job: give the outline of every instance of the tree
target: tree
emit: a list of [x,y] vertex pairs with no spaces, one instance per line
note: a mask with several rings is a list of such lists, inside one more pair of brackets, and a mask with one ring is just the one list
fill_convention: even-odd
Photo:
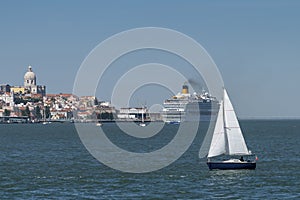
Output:
[[42,117],[41,110],[39,106],[36,106],[35,110],[35,114],[37,119],[41,119]]
[[25,110],[21,110],[21,114],[22,116],[26,116],[26,114]]
[[30,111],[28,106],[26,106],[25,113],[26,116],[30,117]]
[[4,116],[10,116],[11,111],[6,109],[4,111]]
[[114,119],[113,113],[109,113],[109,119],[112,120]]
[[94,104],[95,105],[99,105],[98,99],[96,98],[95,97]]
[[114,118],[113,114],[108,112],[103,112],[105,113],[101,113],[99,117],[102,119],[106,119],[113,120]]
[[102,118],[100,119],[108,119],[108,113],[106,112],[102,113],[101,113],[100,117]]
[[22,104],[20,103],[27,104],[28,100],[24,100],[24,99],[19,97],[15,97],[14,99],[14,103],[17,104]]
[[51,107],[47,106],[43,109],[45,109],[45,114],[47,119],[50,118],[51,112],[50,113],[50,108]]

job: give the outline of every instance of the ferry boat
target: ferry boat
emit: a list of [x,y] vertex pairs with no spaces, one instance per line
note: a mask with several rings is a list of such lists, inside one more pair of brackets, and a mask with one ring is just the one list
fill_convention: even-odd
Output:
[[200,93],[196,93],[190,94],[188,85],[185,83],[182,87],[182,91],[176,95],[164,101],[164,107],[161,114],[162,118],[165,123],[174,124],[178,124],[184,121],[212,121],[216,120],[217,112],[218,114],[219,104],[216,98],[211,96],[209,93],[204,90]]

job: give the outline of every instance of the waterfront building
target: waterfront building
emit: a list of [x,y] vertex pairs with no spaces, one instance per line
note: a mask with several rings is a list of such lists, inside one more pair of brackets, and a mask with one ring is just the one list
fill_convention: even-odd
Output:
[[0,94],[0,101],[2,101],[4,105],[1,106],[3,107],[13,107],[14,105],[14,97],[13,93],[8,92],[4,92],[6,93]]
[[142,116],[143,114],[145,119],[147,115],[148,117],[148,109],[143,107],[141,108],[120,108],[119,113],[117,115],[118,118],[121,119],[134,119],[134,120],[138,119],[142,119]]
[[22,95],[26,94],[26,88],[23,86],[11,86],[10,90],[15,94],[18,95]]
[[50,111],[50,115],[52,120],[59,120],[64,119],[64,120],[73,118],[72,111],[71,109],[51,109]]
[[94,107],[97,101],[97,98],[94,96],[81,96],[79,99],[80,107],[84,107],[85,108],[90,107]]

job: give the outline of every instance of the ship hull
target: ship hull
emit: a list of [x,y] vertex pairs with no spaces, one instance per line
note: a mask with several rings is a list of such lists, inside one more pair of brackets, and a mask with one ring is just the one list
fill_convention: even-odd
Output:
[[256,162],[207,162],[207,164],[210,170],[216,169],[223,170],[232,170],[243,169],[247,169],[254,170],[256,167]]

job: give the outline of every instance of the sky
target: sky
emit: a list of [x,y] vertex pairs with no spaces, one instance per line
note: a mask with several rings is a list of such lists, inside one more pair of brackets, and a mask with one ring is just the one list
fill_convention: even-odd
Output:
[[[30,64],[37,76],[37,84],[47,85],[47,93],[71,93],[76,74],[81,64],[86,57],[98,44],[114,34],[130,29],[142,27],[160,27],[172,29],[183,33],[194,39],[204,47],[218,67],[237,113],[240,118],[300,118],[300,93],[298,88],[300,84],[300,20],[300,1],[257,0],[251,1],[162,1],[155,0],[149,1],[52,1],[8,1],[2,0],[0,4],[0,84],[5,83],[12,85],[23,85],[23,76]],[[146,104],[160,103],[172,94],[165,88],[152,87],[148,86],[138,90],[133,96],[132,104]],[[101,99],[110,101],[110,77],[116,81],[120,72],[116,66],[107,79],[107,90],[96,95]],[[159,57],[157,52],[150,52],[150,56],[143,60],[143,54],[131,57],[122,63],[135,63],[135,59],[141,63]],[[164,55],[162,60],[167,60],[168,55]],[[178,83],[178,92],[182,83]],[[174,64],[176,59],[167,64]]]

